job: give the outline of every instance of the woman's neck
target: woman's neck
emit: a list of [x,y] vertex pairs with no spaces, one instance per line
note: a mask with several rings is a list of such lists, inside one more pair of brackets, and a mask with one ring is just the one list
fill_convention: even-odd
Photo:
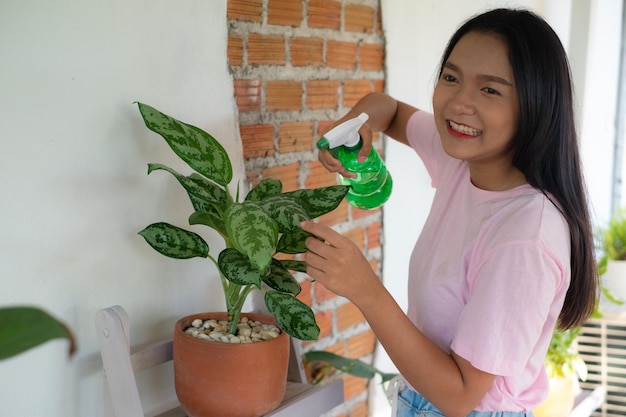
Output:
[[470,165],[470,179],[475,187],[488,191],[503,191],[511,189],[527,183],[525,175],[518,169],[511,166],[507,169],[483,169],[473,168]]

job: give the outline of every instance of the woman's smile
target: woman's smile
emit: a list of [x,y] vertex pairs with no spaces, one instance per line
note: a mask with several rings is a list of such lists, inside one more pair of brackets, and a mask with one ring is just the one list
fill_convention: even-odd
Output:
[[448,130],[451,134],[456,136],[463,137],[476,137],[482,135],[482,130],[477,129],[467,125],[455,122],[451,120],[447,120]]

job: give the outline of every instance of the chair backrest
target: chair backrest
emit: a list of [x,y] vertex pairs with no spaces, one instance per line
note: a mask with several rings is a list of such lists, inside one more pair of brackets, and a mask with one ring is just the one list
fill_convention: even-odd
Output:
[[148,346],[131,354],[129,316],[121,306],[114,306],[97,311],[95,319],[101,353],[105,382],[104,386],[105,394],[105,417],[144,417],[143,411],[134,373],[168,361],[172,359],[172,340],[165,341]]
[[[105,417],[145,417],[142,406],[135,378],[135,373],[172,360],[172,339],[130,350],[130,321],[127,312],[120,306],[113,306],[99,310],[96,314],[95,321],[103,364],[105,397]],[[280,407],[265,417],[287,417],[295,415],[303,417],[320,415],[343,402],[343,380],[336,380],[324,386],[314,386],[308,384],[302,363],[299,342],[292,338],[288,376],[287,393]],[[165,417],[186,416],[181,407],[177,405],[171,409],[165,410],[158,416]]]

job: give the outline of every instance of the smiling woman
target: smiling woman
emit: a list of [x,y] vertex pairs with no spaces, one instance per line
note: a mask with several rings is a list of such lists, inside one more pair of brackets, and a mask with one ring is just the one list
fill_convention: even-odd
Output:
[[[321,239],[308,238],[307,271],[320,284],[352,301],[362,312],[403,377],[397,403],[399,416],[410,416],[425,410],[437,415],[486,417],[501,412],[510,417],[527,416],[549,390],[543,361],[555,324],[564,329],[577,326],[591,314],[595,303],[597,284],[591,229],[573,119],[572,86],[565,52],[556,34],[541,17],[525,10],[495,9],[468,20],[454,33],[443,55],[433,99],[433,115],[384,94],[366,94],[337,124],[365,111],[370,119],[360,131],[364,144],[362,154],[368,153],[373,131],[380,131],[414,149],[423,161],[436,191],[430,214],[415,247],[410,264],[407,313],[402,311],[374,274],[357,247],[328,227],[308,222],[302,228]],[[320,151],[320,160],[329,170],[340,171],[330,153]]]

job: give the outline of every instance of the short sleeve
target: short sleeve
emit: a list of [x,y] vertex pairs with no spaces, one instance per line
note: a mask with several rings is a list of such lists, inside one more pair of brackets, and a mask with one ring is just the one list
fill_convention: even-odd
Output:
[[435,125],[435,120],[432,114],[418,109],[409,119],[406,130],[406,134],[409,141],[409,145],[415,150],[423,162],[425,167],[433,181],[433,187],[439,177],[440,165],[438,162],[445,154],[441,145],[441,141]]
[[417,153],[423,162],[431,178],[431,185],[436,189],[444,174],[454,168],[449,165],[458,164],[458,160],[454,160],[446,154],[442,146],[440,137],[435,124],[434,117],[431,113],[419,110],[414,113],[409,119],[406,132],[409,144]]

